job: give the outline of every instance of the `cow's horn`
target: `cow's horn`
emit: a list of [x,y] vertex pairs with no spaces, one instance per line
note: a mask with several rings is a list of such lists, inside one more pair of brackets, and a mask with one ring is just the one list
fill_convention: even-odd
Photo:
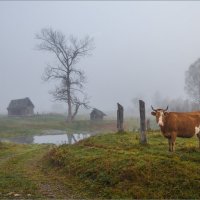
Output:
[[163,110],[166,111],[168,110],[168,105],[166,109]]
[[152,110],[155,111],[157,110],[155,109],[154,109],[152,105],[151,106]]

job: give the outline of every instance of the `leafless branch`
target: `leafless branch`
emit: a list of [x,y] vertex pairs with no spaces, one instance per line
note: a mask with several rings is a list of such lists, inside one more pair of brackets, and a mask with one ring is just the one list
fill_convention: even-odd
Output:
[[[86,97],[85,93],[83,90],[84,84],[86,80],[85,76],[84,71],[76,68],[76,65],[80,60],[83,57],[90,54],[94,47],[93,39],[88,36],[80,40],[74,36],[70,36],[66,39],[65,35],[58,31],[55,31],[50,28],[48,29],[42,29],[40,34],[36,34],[36,39],[41,42],[36,46],[38,50],[46,51],[54,54],[59,64],[53,66],[48,64],[44,71],[43,80],[48,81],[52,79],[60,80],[61,84],[54,89],[54,90],[50,92],[54,99],[54,100],[63,101],[68,104],[68,115],[69,119],[74,118],[77,113],[80,106],[87,108],[89,102]],[[84,98],[80,99],[77,97],[81,95],[85,95]],[[74,105],[74,109],[73,116],[71,110]]]

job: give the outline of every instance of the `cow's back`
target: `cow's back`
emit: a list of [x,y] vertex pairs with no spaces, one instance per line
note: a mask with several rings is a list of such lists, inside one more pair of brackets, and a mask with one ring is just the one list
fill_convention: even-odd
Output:
[[173,112],[169,112],[167,116],[166,115],[164,131],[166,133],[170,132],[171,134],[172,132],[176,133],[176,136],[181,137],[191,137],[196,134],[195,133],[196,128],[199,127],[200,130],[200,112],[193,112],[183,113]]

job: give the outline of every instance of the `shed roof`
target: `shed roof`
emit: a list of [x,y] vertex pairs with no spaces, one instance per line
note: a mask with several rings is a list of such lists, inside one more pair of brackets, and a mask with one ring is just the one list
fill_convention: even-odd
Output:
[[99,110],[95,108],[94,107],[91,113],[91,114],[94,113],[100,116],[106,116],[106,114]]
[[34,107],[33,102],[32,104],[31,100],[27,97],[22,99],[11,100],[11,102],[9,104],[8,109],[17,109],[15,108],[20,109],[28,107]]

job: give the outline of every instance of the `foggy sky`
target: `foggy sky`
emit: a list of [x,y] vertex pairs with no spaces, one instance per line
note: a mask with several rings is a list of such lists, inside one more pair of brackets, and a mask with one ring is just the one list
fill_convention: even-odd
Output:
[[62,32],[66,35],[72,34],[80,38],[89,35],[94,38],[95,45],[95,49],[90,57],[87,57],[80,61],[79,66],[85,71],[87,78],[86,90],[90,100],[90,105],[103,111],[116,109],[116,103],[119,102],[126,107],[131,106],[133,98],[138,96],[151,103],[153,95],[159,91],[162,97],[176,98],[181,97],[185,98],[184,86],[185,72],[189,67],[193,63],[200,57],[200,2],[196,1],[167,1],[144,1],[140,2],[136,1],[113,1],[109,2],[103,1],[77,1],[73,2],[67,1],[41,1],[29,2],[21,1],[17,2],[13,1],[0,1],[0,8],[0,113],[5,112],[10,100],[19,98],[30,97],[34,104],[36,112],[47,112],[52,110],[53,103],[51,95],[47,92],[54,87],[56,82],[44,83],[41,79],[46,64],[52,62],[54,57],[47,53],[36,50],[36,43],[35,34],[40,32],[41,29],[50,27],[54,29]]

